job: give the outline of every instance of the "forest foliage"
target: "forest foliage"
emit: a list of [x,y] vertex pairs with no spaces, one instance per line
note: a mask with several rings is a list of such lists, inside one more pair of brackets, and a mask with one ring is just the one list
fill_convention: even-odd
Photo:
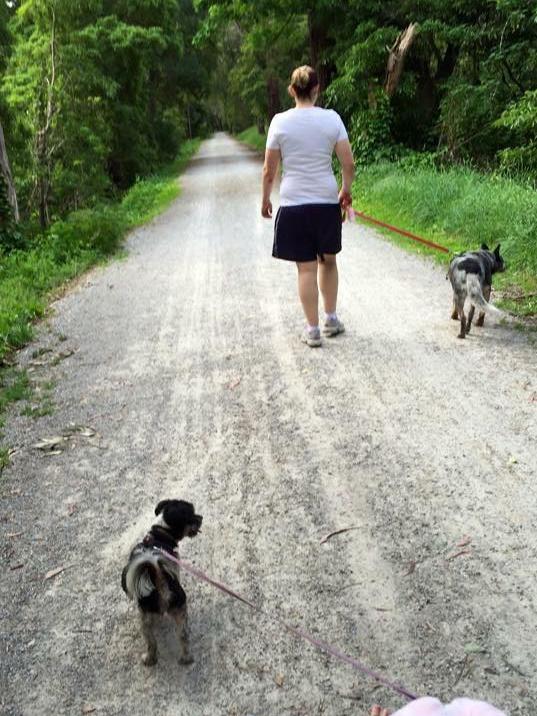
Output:
[[[397,157],[410,151],[436,152],[443,162],[469,161],[487,169],[499,167],[537,177],[537,4],[532,0],[458,0],[449,4],[442,0],[315,0],[258,0],[249,3],[242,0],[196,0],[196,6],[207,14],[197,37],[198,44],[209,40],[223,48],[216,87],[228,97],[219,116],[223,126],[241,130],[250,122],[262,129],[275,111],[289,106],[286,90],[289,69],[305,61],[314,64],[320,74],[324,104],[338,110],[350,129],[357,159],[363,163]],[[395,91],[387,84],[388,58],[402,32],[414,23],[415,35],[403,63],[404,67]]]
[[[306,61],[316,66],[321,80],[323,103],[339,111],[349,128],[357,160],[365,164],[380,159],[394,159],[414,151],[428,152],[444,163],[469,162],[486,169],[496,168],[537,178],[537,6],[534,0],[382,0],[97,0],[0,0],[0,118],[21,216],[46,228],[54,218],[114,196],[174,157],[184,139],[218,128],[239,132],[254,124],[262,131],[274,113],[290,105],[286,90],[290,69]],[[390,77],[389,62],[397,53],[403,31],[414,28],[396,75]],[[0,208],[7,250],[21,243],[4,210]],[[2,176],[0,195],[5,204],[6,186]]]
[[321,82],[321,103],[339,111],[348,127],[357,162],[369,167],[379,162],[405,162],[405,167],[469,165],[486,175],[504,173],[534,187],[537,181],[537,5],[534,0],[355,0],[0,0],[0,275],[2,256],[55,243],[55,224],[88,209],[104,217],[108,203],[119,202],[126,191],[145,177],[151,177],[180,153],[188,139],[220,128],[237,134],[255,125],[262,134],[274,114],[291,105],[286,86],[292,68],[305,62],[316,66]]

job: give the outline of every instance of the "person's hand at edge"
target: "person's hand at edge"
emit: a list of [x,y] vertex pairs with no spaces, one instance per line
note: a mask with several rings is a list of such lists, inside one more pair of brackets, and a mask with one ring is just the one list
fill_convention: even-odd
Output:
[[342,211],[346,211],[352,204],[352,196],[350,192],[344,188],[342,188],[339,193],[339,198],[338,196],[340,206]]
[[266,200],[268,201],[263,201],[262,204],[261,213],[263,217],[268,219],[272,218],[272,204],[270,200]]

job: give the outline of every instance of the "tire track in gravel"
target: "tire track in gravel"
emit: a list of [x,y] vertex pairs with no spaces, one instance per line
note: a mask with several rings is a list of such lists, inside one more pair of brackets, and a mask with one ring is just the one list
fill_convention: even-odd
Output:
[[[25,567],[6,573],[2,584],[2,669],[0,703],[7,714],[77,714],[88,703],[100,714],[145,714],[150,711],[191,716],[279,716],[283,714],[357,714],[377,699],[396,707],[398,698],[283,633],[267,621],[184,575],[191,606],[193,667],[179,668],[172,633],[162,631],[160,664],[150,671],[140,664],[141,641],[134,610],[119,589],[119,573],[130,547],[151,524],[153,505],[165,495],[188,496],[205,516],[203,535],[182,547],[183,556],[286,618],[423,693],[485,695],[515,716],[531,713],[535,706],[536,601],[531,564],[535,563],[535,405],[528,399],[537,388],[532,338],[491,324],[464,342],[455,340],[456,326],[447,319],[451,302],[442,271],[380,240],[369,229],[345,226],[340,307],[349,332],[314,352],[296,340],[300,325],[293,266],[270,259],[271,224],[258,217],[259,163],[255,155],[221,134],[204,144],[183,178],[184,193],[167,212],[129,238],[129,258],[91,272],[78,288],[55,304],[55,314],[20,360],[27,365],[35,347],[63,345],[78,351],[61,365],[35,369],[41,378],[55,378],[56,414],[34,421],[11,415],[9,437],[21,448],[3,481],[3,531],[24,533],[15,543],[4,540],[4,558]],[[30,448],[39,436],[55,433],[70,422],[93,425],[102,436],[100,448],[78,439],[64,454],[46,459]],[[447,560],[465,534],[470,535],[473,554]],[[73,565],[54,581],[42,582],[44,572],[61,564]],[[321,538],[336,528],[359,526],[320,545]]]

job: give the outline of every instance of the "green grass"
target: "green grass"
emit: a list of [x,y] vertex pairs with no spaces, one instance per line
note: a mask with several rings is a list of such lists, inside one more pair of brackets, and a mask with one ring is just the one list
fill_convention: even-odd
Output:
[[[520,300],[515,297],[537,292],[537,195],[533,189],[522,184],[496,175],[483,175],[469,169],[457,167],[441,171],[431,167],[407,166],[403,163],[382,163],[359,170],[354,188],[355,206],[366,213],[443,245],[455,252],[478,248],[483,241],[493,249],[499,242],[508,270],[495,278],[495,285],[502,293],[502,305],[520,315],[537,314],[537,295]],[[433,256],[437,261],[447,264],[449,260],[445,255],[389,232],[382,232],[391,240],[409,250]]]
[[180,187],[177,177],[199,145],[199,139],[184,143],[180,157],[156,175],[139,181],[126,193],[120,202],[102,205],[78,211],[52,225],[46,234],[34,239],[29,250],[13,252],[0,258],[0,364],[10,351],[26,344],[33,337],[33,320],[44,315],[51,292],[100,261],[117,252],[126,233],[130,230],[154,218],[180,194]]
[[245,130],[236,136],[237,139],[247,144],[253,148],[264,153],[266,141],[266,134],[259,133],[258,128],[254,126]]
[[[20,370],[13,367],[4,367],[0,369],[0,439],[3,438],[2,427],[3,429],[5,418],[5,412],[9,404],[20,401],[24,401],[30,398],[32,391],[26,371]],[[4,445],[0,445],[0,473],[9,463],[9,448]]]
[[[55,385],[54,381],[46,381],[41,383],[34,383],[31,387],[32,391],[25,405],[20,412],[20,414],[28,417],[37,418],[53,414],[55,406],[52,397],[52,391]],[[50,365],[55,365],[55,361],[51,361]]]
[[[99,205],[91,209],[80,210],[53,224],[46,234],[34,238],[28,250],[13,252],[0,258],[0,431],[3,424],[5,410],[10,403],[22,400],[29,401],[21,413],[35,418],[52,413],[54,408],[49,391],[45,385],[40,396],[30,387],[26,373],[5,366],[7,357],[14,349],[22,347],[32,339],[34,321],[45,314],[51,295],[68,281],[107,257],[121,253],[121,243],[128,231],[149,221],[162,212],[180,193],[180,185],[177,178],[199,146],[200,140],[186,141],[178,158],[155,175],[139,181],[127,192],[119,202]],[[8,461],[8,449],[0,445],[0,472]]]
[[[440,171],[427,164],[423,166],[419,154],[397,163],[384,162],[358,169],[353,192],[355,207],[376,218],[412,232],[444,246],[454,253],[479,247],[483,242],[494,248],[499,242],[508,270],[495,277],[494,285],[502,294],[498,304],[518,315],[537,315],[537,194],[534,189],[516,181],[493,174],[482,174],[461,166]],[[406,250],[432,257],[447,267],[449,256],[375,226],[376,231]],[[238,135],[238,139],[257,149],[264,149],[266,135],[260,134],[255,126]]]

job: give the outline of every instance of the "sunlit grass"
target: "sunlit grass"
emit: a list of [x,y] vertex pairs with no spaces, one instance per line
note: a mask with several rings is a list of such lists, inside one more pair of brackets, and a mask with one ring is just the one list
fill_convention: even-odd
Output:
[[[515,181],[494,175],[483,175],[462,166],[440,171],[429,167],[407,167],[403,164],[383,163],[360,169],[354,187],[355,207],[377,218],[423,236],[447,247],[453,252],[478,249],[483,242],[493,248],[499,243],[508,270],[495,278],[495,286],[505,294],[502,304],[520,315],[537,313],[537,296],[528,296],[537,291],[537,195],[533,189]],[[385,235],[399,245],[416,252],[433,256],[437,261],[448,264],[449,260],[445,255],[386,231]],[[513,297],[527,296],[520,301]]]
[[32,337],[32,322],[45,314],[51,291],[117,251],[124,237],[129,230],[150,220],[163,211],[181,192],[178,176],[199,145],[199,140],[186,141],[178,158],[156,175],[139,181],[126,193],[119,203],[105,204],[71,213],[66,219],[54,223],[46,234],[33,239],[28,250],[15,252],[0,258],[0,364],[10,350],[24,346]]
[[237,135],[237,139],[260,151],[264,151],[265,147],[266,139],[266,134],[262,133],[258,131],[257,127],[253,126],[245,130]]

